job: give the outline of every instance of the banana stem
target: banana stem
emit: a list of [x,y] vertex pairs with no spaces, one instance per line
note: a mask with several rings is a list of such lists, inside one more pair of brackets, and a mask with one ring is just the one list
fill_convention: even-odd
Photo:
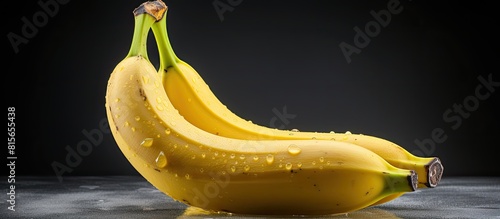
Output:
[[407,192],[416,191],[418,188],[418,176],[415,171],[411,170],[406,170],[402,171],[400,170],[396,170],[396,171],[392,173],[388,173],[385,177],[388,186],[386,187],[386,191],[388,194],[392,194],[396,192]]
[[151,26],[157,21],[162,18],[166,10],[166,5],[160,0],[156,1],[148,1],[143,3],[133,11],[135,24],[132,42],[130,49],[126,57],[137,56],[141,56],[148,60],[147,49],[147,39]]
[[162,77],[166,72],[169,67],[177,67],[177,62],[180,61],[176,55],[170,43],[167,31],[166,11],[165,16],[153,25],[152,28],[157,44],[159,52],[160,62],[160,72],[163,72]]

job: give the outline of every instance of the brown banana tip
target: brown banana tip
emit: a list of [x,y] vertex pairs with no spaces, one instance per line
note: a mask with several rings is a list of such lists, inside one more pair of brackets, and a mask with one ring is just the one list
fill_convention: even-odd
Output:
[[148,1],[144,2],[133,11],[134,16],[138,16],[138,15],[146,13],[154,17],[157,21],[161,20],[164,15],[167,8],[166,4],[162,1],[160,0],[157,0],[153,1]]
[[443,174],[444,168],[439,158],[435,158],[427,165],[428,179],[427,178],[428,183],[427,187],[433,188],[437,186],[441,179]]
[[418,187],[418,177],[417,173],[413,170],[410,170],[411,174],[408,176],[408,180],[412,188],[412,191],[416,191]]

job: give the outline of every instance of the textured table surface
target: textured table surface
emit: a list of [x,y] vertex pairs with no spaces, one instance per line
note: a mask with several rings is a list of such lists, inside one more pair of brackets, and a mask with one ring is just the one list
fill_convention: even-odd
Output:
[[[8,210],[9,203],[3,200],[1,218],[291,218],[311,218],[304,216],[287,217],[283,216],[253,216],[229,214],[208,214],[175,201],[160,192],[140,176],[111,176],[107,177],[65,177],[62,183],[54,177],[17,177],[15,187],[15,211]],[[367,208],[359,211],[343,215],[318,217],[322,218],[500,218],[500,177],[444,177],[438,187],[406,194],[397,199],[379,206]],[[6,179],[1,185],[5,192],[3,197],[8,199],[9,185]]]

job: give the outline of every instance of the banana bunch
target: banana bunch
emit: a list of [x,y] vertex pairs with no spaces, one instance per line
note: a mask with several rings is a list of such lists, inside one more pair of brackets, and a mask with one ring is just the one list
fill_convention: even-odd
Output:
[[[301,132],[294,130],[278,130],[251,123],[237,116],[221,103],[194,69],[175,55],[168,39],[166,24],[167,6],[160,0],[145,2],[134,10],[135,27],[131,47],[124,59],[118,63],[110,75],[106,91],[105,104],[106,113],[114,139],[122,152],[131,164],[148,182],[173,199],[191,206],[214,212],[223,212],[245,214],[316,215],[348,213],[390,201],[404,194],[422,188],[436,187],[444,170],[438,157],[416,157],[392,142],[379,138],[360,134]],[[157,71],[147,56],[147,39],[151,28],[156,40],[160,56],[160,67]]]

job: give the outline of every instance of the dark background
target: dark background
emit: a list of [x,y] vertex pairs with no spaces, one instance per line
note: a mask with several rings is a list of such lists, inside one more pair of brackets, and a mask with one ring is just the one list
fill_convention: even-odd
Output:
[[[297,116],[287,122],[275,123],[276,127],[287,129],[296,128],[303,131],[348,131],[373,135],[388,139],[419,155],[440,157],[445,167],[445,175],[500,175],[498,167],[498,154],[500,127],[499,87],[485,100],[478,101],[476,108],[453,129],[454,122],[443,120],[443,113],[475,94],[479,76],[486,78],[491,74],[494,81],[500,81],[498,73],[498,35],[493,32],[498,28],[497,9],[491,5],[454,1],[441,2],[400,0],[402,11],[391,19],[359,54],[353,54],[351,64],[347,62],[339,46],[342,41],[353,45],[354,27],[364,28],[367,23],[374,20],[369,11],[386,10],[388,1],[273,1],[243,0],[224,13],[222,22],[213,5],[215,1],[171,0],[166,2],[169,7],[168,18],[168,31],[173,46],[178,56],[195,67],[217,96],[235,113],[258,124],[269,126],[272,118],[277,116],[273,109],[283,112],[285,106],[288,113]],[[16,175],[56,175],[51,165],[55,162],[67,165],[68,148],[75,149],[78,144],[91,141],[84,133],[101,133],[102,137],[71,171],[62,175],[121,175],[138,174],[122,155],[110,134],[102,131],[99,124],[105,121],[104,98],[107,80],[115,65],[124,58],[130,46],[133,28],[132,10],[143,1],[60,1],[59,7],[37,28],[38,32],[32,36],[15,52],[7,36],[12,33],[22,36],[23,16],[30,20],[44,10],[36,1],[5,2],[10,13],[4,15],[3,44],[4,59],[5,93],[7,105],[16,107]],[[415,142],[431,138],[434,129],[442,129],[447,138],[444,142],[422,148]],[[153,62],[157,66],[157,57],[154,42],[151,37],[149,54]],[[230,4],[225,0],[217,0],[225,4]],[[6,168],[2,175],[10,174]]]

